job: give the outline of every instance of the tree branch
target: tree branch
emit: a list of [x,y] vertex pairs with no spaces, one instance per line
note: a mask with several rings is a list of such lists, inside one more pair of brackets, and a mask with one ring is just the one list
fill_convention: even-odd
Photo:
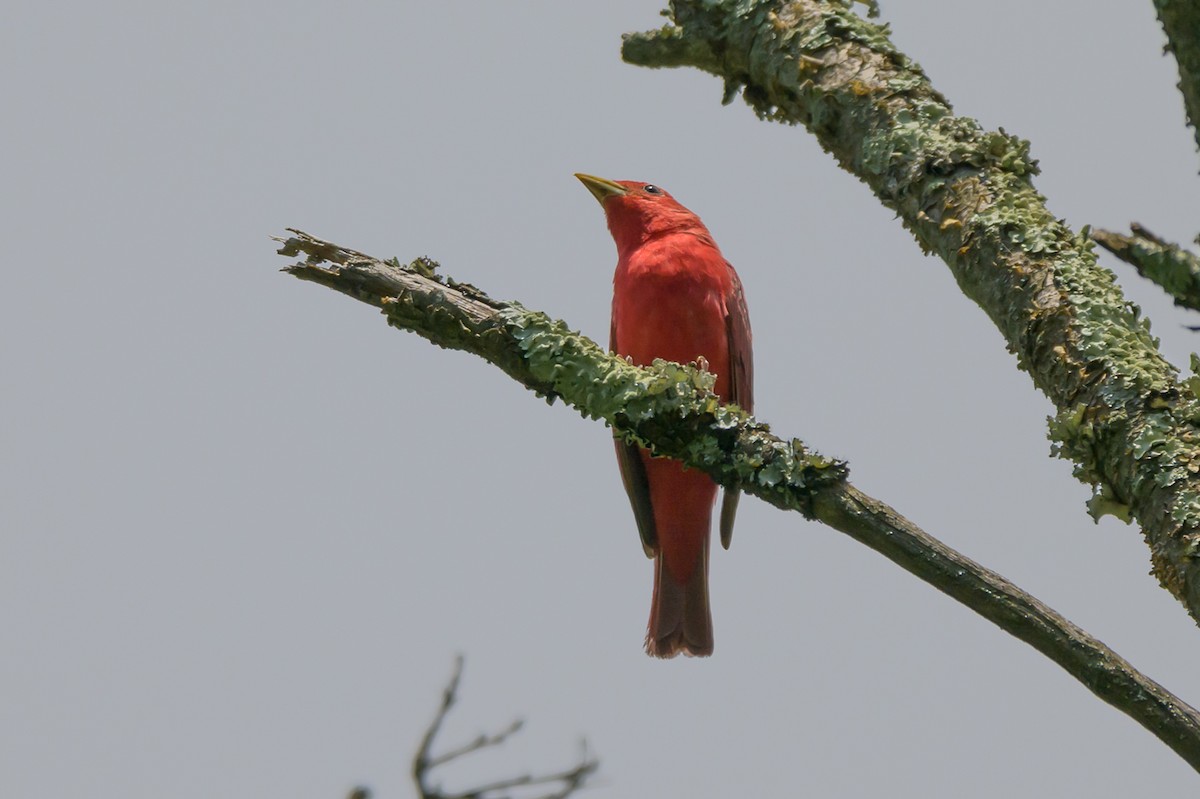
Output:
[[1134,266],[1139,274],[1157,284],[1173,297],[1177,305],[1194,310],[1200,310],[1200,257],[1172,243],[1165,241],[1134,221],[1131,225],[1131,236],[1104,230],[1091,230],[1091,238],[1121,260]]
[[537,776],[529,774],[494,781],[460,792],[448,793],[430,783],[432,769],[488,747],[501,745],[522,728],[523,722],[517,719],[501,732],[490,735],[481,734],[472,741],[440,755],[432,755],[432,747],[444,720],[456,700],[462,672],[463,660],[461,656],[456,659],[454,674],[444,691],[441,704],[425,734],[413,761],[412,774],[421,799],[505,799],[497,793],[516,787],[555,785],[558,789],[533,799],[564,799],[583,786],[600,764],[589,755],[585,742],[580,762],[573,767],[557,772]]
[[1094,489],[1089,512],[1137,519],[1150,546],[1153,569],[1160,582],[1200,621],[1200,401],[1159,352],[1139,309],[1122,295],[1111,272],[1097,266],[1091,243],[1054,217],[1030,182],[1037,169],[1027,143],[1003,132],[985,132],[974,119],[956,116],[916,63],[895,48],[885,29],[853,14],[848,3],[831,0],[672,0],[673,22],[656,31],[626,35],[622,54],[627,62],[647,66],[693,66],[724,78],[728,100],[740,86],[745,100],[762,118],[805,125],[844,168],[865,182],[885,205],[894,210],[925,251],[943,258],[965,294],[985,310],[1034,382],[1058,407],[1049,429],[1056,454],[1075,462],[1075,475]]
[[[476,353],[502,368],[521,383],[547,397],[560,397],[586,417],[605,419],[621,435],[702,470],[726,487],[736,486],[780,508],[799,511],[853,537],[1050,657],[1099,697],[1134,718],[1200,771],[1200,714],[1128,664],[1113,651],[1011,583],[927,535],[888,506],[859,492],[848,483],[845,464],[811,453],[800,440],[784,441],[735,406],[722,405],[712,392],[713,376],[690,367],[658,361],[650,368],[637,367],[538,312],[492,299],[476,288],[434,275],[426,258],[402,268],[294,231],[278,252],[291,257],[305,252],[307,259],[283,270],[383,309],[390,325],[413,331],[442,346]],[[429,746],[453,698],[456,677],[418,755],[417,764],[430,763]]]
[[1175,55],[1180,75],[1178,87],[1182,94],[1188,121],[1192,127],[1198,148],[1200,145],[1200,6],[1193,0],[1154,0],[1155,8],[1168,40],[1166,49]]

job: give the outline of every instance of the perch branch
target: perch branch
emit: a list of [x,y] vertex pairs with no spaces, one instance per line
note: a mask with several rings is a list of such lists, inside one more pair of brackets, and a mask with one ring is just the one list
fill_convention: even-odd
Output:
[[[848,483],[846,464],[811,453],[798,439],[782,440],[735,406],[722,405],[712,391],[712,376],[690,367],[658,361],[649,368],[636,367],[546,315],[492,299],[478,289],[434,274],[427,259],[406,266],[377,260],[293,230],[278,252],[287,256],[308,256],[283,270],[383,309],[390,325],[415,332],[437,344],[478,354],[543,396],[559,397],[586,417],[604,419],[621,435],[702,470],[726,487],[737,486],[779,508],[799,511],[853,537],[1045,654],[1106,702],[1133,717],[1200,771],[1200,714],[1134,668],[1105,645],[999,575],[935,540],[883,503],[866,496]],[[429,763],[429,745],[453,699],[457,676],[447,690],[442,709],[426,737],[416,764]]]

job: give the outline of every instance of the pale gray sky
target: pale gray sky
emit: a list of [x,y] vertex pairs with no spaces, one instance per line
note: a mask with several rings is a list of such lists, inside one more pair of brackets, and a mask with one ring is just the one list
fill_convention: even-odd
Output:
[[[615,252],[594,199],[570,176],[576,171],[657,182],[702,216],[745,281],[755,333],[758,413],[776,429],[850,462],[855,483],[1057,608],[1194,704],[1200,701],[1200,631],[1148,573],[1148,553],[1136,529],[1084,515],[1087,492],[1048,451],[1044,420],[1049,411],[985,317],[858,182],[838,170],[804,130],[760,123],[740,101],[722,108],[720,82],[694,71],[645,71],[619,62],[620,33],[659,26],[658,2],[392,3],[26,3],[10,8],[0,35],[4,112],[0,216],[8,270],[0,307],[4,395],[0,445],[0,796],[336,798],[361,781],[383,798],[409,796],[408,762],[458,651],[468,656],[463,698],[445,743],[524,715],[531,723],[519,744],[444,777],[449,784],[567,763],[585,734],[602,760],[602,783],[590,796],[1115,796],[1195,792],[1196,775],[1166,747],[1022,644],[838,533],[744,499],[733,550],[713,553],[712,586],[717,653],[711,660],[655,662],[641,652],[651,581],[603,427],[541,402],[485,363],[388,329],[370,308],[283,275],[270,236],[291,225],[373,254],[436,257],[451,275],[557,316],[604,340]],[[1151,3],[884,1],[884,19],[960,112],[1031,139],[1051,208],[1074,225],[1121,226],[1134,219],[1177,241],[1196,235],[1197,160]],[[1178,364],[1198,345],[1184,314],[1107,257]]]

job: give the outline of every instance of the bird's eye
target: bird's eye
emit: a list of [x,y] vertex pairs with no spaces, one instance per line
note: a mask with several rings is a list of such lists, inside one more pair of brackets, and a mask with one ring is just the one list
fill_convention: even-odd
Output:
[[662,194],[662,190],[658,187],[652,184],[646,184],[643,188],[646,193],[653,195],[658,195]]

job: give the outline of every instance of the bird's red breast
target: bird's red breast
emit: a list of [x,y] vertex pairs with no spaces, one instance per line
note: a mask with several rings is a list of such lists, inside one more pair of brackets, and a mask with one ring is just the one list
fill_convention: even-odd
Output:
[[[632,181],[611,181],[586,175],[576,175],[602,204],[618,253],[612,309],[611,349],[643,366],[658,358],[687,364],[703,359],[716,377],[716,395],[752,409],[750,329],[740,281],[700,219],[656,185]],[[617,441],[618,460],[645,549],[656,561],[654,597],[646,644],[650,654],[666,658],[679,653],[707,655],[713,650],[707,587],[708,546],[716,485],[704,474]],[[722,514],[722,541],[727,547],[738,495],[727,491]]]

